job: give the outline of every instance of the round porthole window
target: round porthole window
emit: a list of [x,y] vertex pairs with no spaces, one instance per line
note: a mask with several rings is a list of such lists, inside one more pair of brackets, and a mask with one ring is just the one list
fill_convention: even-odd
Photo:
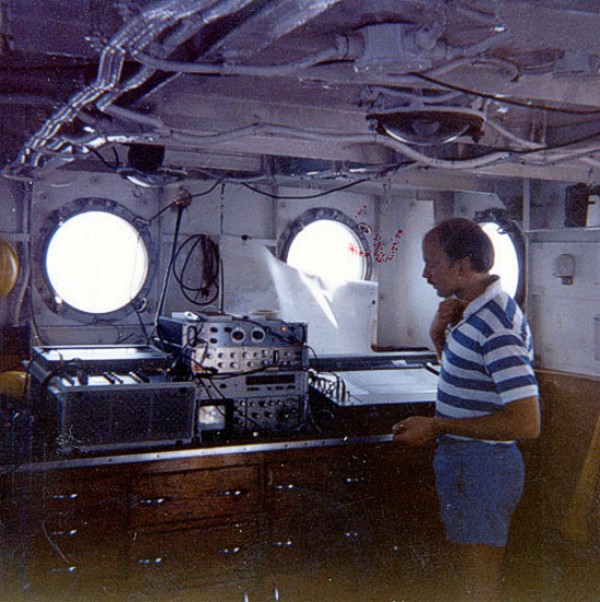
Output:
[[515,298],[521,304],[524,297],[524,243],[520,232],[515,224],[496,212],[492,213],[487,212],[479,215],[477,220],[482,228],[490,238],[494,247],[495,262],[491,272],[500,276],[503,288],[510,295]]
[[279,257],[289,265],[309,274],[329,278],[337,278],[347,280],[360,280],[369,279],[371,272],[371,256],[367,238],[359,225],[341,212],[334,209],[321,208],[307,211],[290,224],[282,236],[280,243]]
[[150,264],[150,238],[145,229],[138,226],[133,215],[124,208],[112,202],[89,198],[86,202],[78,202],[71,212],[64,210],[51,215],[45,228],[46,232],[38,260],[44,265],[43,293],[47,304],[56,312],[70,311],[84,315],[113,314],[122,310],[144,295],[149,280]]

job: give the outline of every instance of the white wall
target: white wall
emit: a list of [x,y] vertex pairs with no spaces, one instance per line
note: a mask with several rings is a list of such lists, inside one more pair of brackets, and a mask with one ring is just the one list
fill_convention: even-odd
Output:
[[[423,265],[421,250],[421,242],[424,234],[434,223],[434,205],[432,201],[418,200],[413,193],[409,198],[396,196],[381,201],[381,231],[388,253],[384,261],[379,266],[380,295],[378,329],[378,345],[383,348],[406,347],[432,347],[427,332],[439,301],[435,292],[422,277]],[[396,254],[389,253],[391,242],[399,228],[401,231]]]
[[[273,249],[287,224],[308,208],[322,206],[340,209],[350,217],[370,225],[372,248],[379,239],[382,248],[374,248],[374,277],[379,287],[374,311],[377,321],[373,339],[382,348],[430,346],[427,331],[439,299],[422,277],[421,239],[441,211],[472,217],[476,211],[500,204],[494,194],[458,194],[441,204],[421,191],[390,192],[385,186],[372,186],[359,192],[353,189],[313,199],[271,199],[236,184],[217,186],[209,195],[203,195],[214,183],[206,181],[189,181],[184,186],[194,197],[190,207],[185,210],[180,239],[196,233],[208,234],[217,240],[222,236],[248,237]],[[529,280],[527,310],[533,331],[540,367],[596,375],[600,373],[600,231],[596,229],[565,229],[562,225],[564,186],[555,189],[543,188],[532,200],[530,209],[535,226],[549,229],[532,231],[530,237]],[[31,229],[34,241],[49,212],[77,198],[99,196],[117,201],[147,220],[177,198],[179,184],[158,190],[140,189],[114,175],[63,171],[45,173],[35,183],[32,193]],[[24,279],[30,267],[23,254],[24,226],[27,221],[27,205],[21,183],[0,180],[0,191],[2,195],[0,236],[13,244],[20,254],[21,268],[17,285],[10,295],[0,300],[0,322],[8,326],[23,320],[30,307],[26,304],[27,284]],[[34,319],[47,344],[94,343],[113,343],[141,333],[136,315],[130,315],[121,325],[88,326],[63,320],[48,310],[38,296],[34,294]],[[144,321],[152,323],[162,279],[170,254],[176,218],[176,211],[168,211],[151,226],[160,251],[160,259],[154,288]],[[573,285],[566,285],[552,275],[553,263],[562,252],[575,256],[577,267]],[[237,278],[235,268],[224,263],[223,282],[229,298],[244,297],[243,281]],[[191,309],[177,288],[172,284],[164,312]],[[315,187],[281,188],[279,194],[298,196],[319,192]]]
[[[594,375],[600,374],[600,237],[598,232],[577,231],[578,239],[586,235],[590,239],[587,243],[574,240],[551,240],[574,238],[569,231],[553,231],[546,233],[544,241],[531,242],[530,247],[529,301],[529,313],[539,365],[543,368]],[[570,254],[575,258],[576,269],[573,284],[563,284],[562,279],[552,275],[554,263],[561,254]]]

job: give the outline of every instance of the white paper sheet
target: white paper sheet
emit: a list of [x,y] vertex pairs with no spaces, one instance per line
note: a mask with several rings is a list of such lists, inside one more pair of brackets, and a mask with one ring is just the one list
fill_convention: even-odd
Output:
[[226,313],[250,314],[258,310],[276,310],[280,319],[292,322],[306,322],[308,326],[308,343],[318,356],[340,353],[350,353],[361,354],[370,353],[378,288],[377,283],[364,281],[326,280],[307,275],[277,259],[265,246],[257,242],[224,235],[219,243],[224,266],[225,292],[223,308]]

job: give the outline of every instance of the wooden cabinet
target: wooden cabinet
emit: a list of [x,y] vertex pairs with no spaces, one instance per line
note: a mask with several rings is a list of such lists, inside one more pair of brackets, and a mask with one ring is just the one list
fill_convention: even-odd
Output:
[[260,463],[246,465],[139,475],[133,476],[131,483],[128,564],[129,589],[138,592],[174,592],[233,581],[248,581],[254,578],[257,565],[257,543],[260,531],[258,519],[262,487]]
[[100,600],[122,577],[124,542],[122,536],[127,524],[128,509],[127,496],[127,483],[104,472],[67,470],[54,473],[25,473],[12,478],[8,490],[8,478],[3,482],[2,516],[8,516],[7,541],[19,552],[10,558],[10,573],[6,578],[7,587],[15,592],[42,591],[48,599],[59,599],[66,591],[72,600],[87,600],[93,592]]
[[249,446],[230,454],[226,448],[205,456],[151,458],[111,465],[85,466],[73,471],[67,462],[50,470],[39,464],[32,470],[3,476],[0,497],[0,519],[13,544],[5,536],[2,557],[11,556],[10,567],[2,563],[11,578],[2,580],[1,599],[18,600],[34,595],[35,600],[184,600],[231,602],[247,600],[354,600],[363,588],[374,588],[385,577],[406,571],[408,564],[421,567],[423,542],[416,539],[408,526],[422,519],[434,533],[436,513],[429,452],[412,453],[391,444],[347,444],[342,440],[331,445],[272,446],[266,450]]
[[260,539],[260,530],[256,521],[250,521],[198,526],[194,528],[171,528],[167,530],[151,531],[136,531],[130,543],[128,557],[129,590],[139,592],[169,592],[200,588],[228,582],[249,581],[254,578],[257,565],[257,543]]
[[213,517],[235,517],[246,514],[252,515],[258,511],[260,486],[258,465],[251,465],[208,470],[182,471],[160,474],[136,476],[132,479],[131,515],[130,520],[132,528],[178,521],[203,519]]

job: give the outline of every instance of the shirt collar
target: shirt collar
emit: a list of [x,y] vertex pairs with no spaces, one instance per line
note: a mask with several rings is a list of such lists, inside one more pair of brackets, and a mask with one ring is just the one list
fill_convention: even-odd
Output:
[[482,294],[469,303],[463,314],[463,320],[480,310],[488,302],[502,292],[502,287],[500,277],[496,276],[495,278]]

